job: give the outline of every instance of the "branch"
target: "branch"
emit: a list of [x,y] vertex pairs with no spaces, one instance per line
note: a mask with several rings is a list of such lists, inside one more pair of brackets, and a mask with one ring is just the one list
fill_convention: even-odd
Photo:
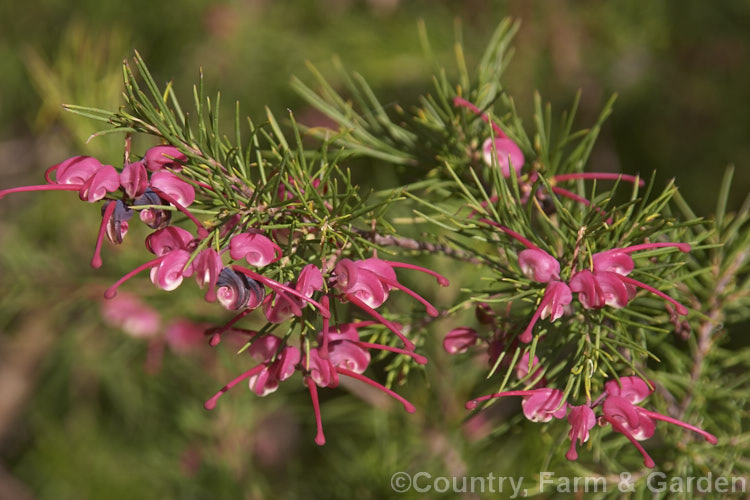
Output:
[[467,252],[446,245],[430,243],[409,238],[401,237],[390,235],[382,235],[372,231],[368,231],[352,227],[350,230],[360,236],[377,245],[384,246],[393,246],[410,250],[431,253],[438,253],[459,260],[479,265],[483,262],[478,258]]

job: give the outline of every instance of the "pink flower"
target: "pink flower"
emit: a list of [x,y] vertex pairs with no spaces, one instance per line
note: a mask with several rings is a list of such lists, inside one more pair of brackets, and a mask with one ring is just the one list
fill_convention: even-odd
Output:
[[559,280],[560,264],[556,259],[546,252],[537,248],[527,248],[519,253],[518,258],[519,265],[524,275],[535,281],[543,283]]
[[190,257],[190,252],[180,249],[175,249],[162,256],[158,264],[151,268],[150,277],[151,281],[158,287],[166,291],[171,291],[177,288],[183,282],[183,277],[192,274],[192,264],[186,267]]
[[[165,194],[170,198],[174,200],[183,207],[189,207],[195,200],[195,191],[193,186],[181,179],[176,175],[168,171],[160,171],[152,174],[150,182],[150,187],[161,196]],[[171,202],[167,197],[166,199]]]
[[[19,192],[63,190],[70,191],[79,191],[79,197],[82,201],[95,202],[104,198],[107,193],[116,191],[120,188],[119,175],[111,165],[102,165],[97,159],[86,156],[76,156],[49,168],[44,174],[48,184],[44,185],[26,186],[0,190],[0,199],[9,194]],[[52,181],[50,176],[52,172],[56,172],[56,181]]]
[[196,281],[201,289],[208,284],[208,288],[205,297],[207,301],[212,302],[216,300],[216,287],[219,276],[224,266],[221,257],[217,251],[211,248],[207,248],[200,251],[193,261],[192,268],[194,272]]
[[101,253],[101,248],[105,234],[110,242],[116,245],[121,244],[129,228],[128,221],[132,216],[132,211],[120,200],[108,201],[102,205],[102,218],[95,246],[94,256],[92,257],[91,266],[98,269],[102,264]]
[[[171,220],[172,212],[168,210],[157,208],[147,208],[138,211],[140,220],[153,229],[162,229],[168,226]],[[134,207],[143,206],[148,206],[152,205],[156,206],[163,205],[162,201],[156,193],[148,187],[144,193],[136,198],[133,203]]]
[[157,256],[161,256],[173,250],[178,249],[191,250],[195,243],[195,238],[191,233],[181,228],[174,226],[170,226],[151,233],[146,239],[146,246],[149,251]]
[[589,432],[596,424],[596,418],[594,412],[589,406],[583,405],[579,406],[570,406],[570,411],[567,418],[571,428],[569,435],[571,443],[570,447],[566,455],[567,460],[576,460],[578,456],[576,448],[577,443],[582,444],[588,441],[589,437]]
[[475,409],[479,402],[491,399],[508,396],[523,396],[522,404],[523,412],[527,419],[534,422],[548,422],[553,418],[560,419],[564,418],[567,412],[567,405],[563,400],[563,394],[561,390],[546,388],[537,388],[539,389],[501,392],[477,398],[470,401],[465,404],[467,409]]
[[[521,380],[527,377],[530,372],[534,372],[530,378],[530,381],[537,379],[543,368],[540,365],[540,361],[537,356],[534,356],[530,364],[530,353],[526,352],[517,363],[516,368],[516,377]],[[546,379],[542,376],[535,385],[541,387],[546,384]]]
[[216,294],[220,303],[226,308],[230,310],[253,309],[257,308],[263,301],[265,297],[265,288],[256,281],[228,267],[221,270],[215,283],[217,288]]
[[230,241],[230,257],[235,260],[244,259],[251,265],[257,267],[263,267],[277,261],[281,258],[282,254],[280,247],[264,235],[254,232],[249,232],[236,235]]
[[180,228],[171,226],[154,232],[146,238],[146,246],[152,253],[157,254],[156,258],[141,265],[126,274],[112,285],[105,292],[105,297],[111,299],[116,295],[118,287],[137,274],[147,269],[151,269],[151,278],[153,283],[165,290],[172,290],[181,284],[183,276],[192,275],[192,265],[185,267],[189,259],[194,243],[194,239],[190,233]]
[[195,349],[196,347],[205,345],[205,334],[206,326],[183,318],[171,321],[165,328],[165,339],[171,350],[179,354],[185,354]]
[[130,336],[138,338],[145,338],[152,337],[160,331],[161,319],[159,312],[151,307],[143,303],[137,296],[130,294],[124,294],[111,300],[106,300],[101,303],[101,313],[104,320],[110,325],[121,329]]
[[549,316],[551,321],[553,322],[562,316],[565,312],[565,308],[572,300],[572,294],[570,289],[565,283],[558,281],[551,281],[547,287],[540,303],[529,324],[519,338],[520,342],[529,343],[532,339],[532,330],[539,318],[544,319]]
[[[517,177],[520,177],[520,173],[525,161],[523,153],[516,143],[506,137],[501,138],[487,138],[482,146],[484,163],[489,166],[493,166],[493,159],[495,164],[501,168],[502,174],[505,178],[509,178],[511,165],[515,171]],[[494,159],[493,156],[493,149],[494,151]]]
[[603,420],[611,424],[616,431],[622,433],[634,444],[644,457],[644,463],[646,467],[652,468],[655,464],[653,460],[638,441],[644,440],[652,437],[655,432],[656,420],[660,420],[675,424],[702,435],[711,444],[717,444],[717,437],[699,428],[673,418],[650,411],[635,405],[647,397],[652,391],[645,382],[635,377],[622,377],[619,384],[615,381],[610,381],[605,384],[606,398],[602,406]]
[[176,148],[172,146],[161,145],[153,147],[146,151],[145,155],[142,161],[150,171],[155,172],[165,168],[170,168],[177,172],[182,171],[183,164],[187,162],[187,156],[182,153]]
[[130,163],[124,166],[120,174],[120,183],[127,196],[130,198],[135,198],[145,193],[149,183],[148,174],[142,161]]
[[443,341],[444,350],[449,354],[465,353],[471,346],[475,345],[479,337],[477,333],[474,329],[466,327],[460,327],[450,331]]

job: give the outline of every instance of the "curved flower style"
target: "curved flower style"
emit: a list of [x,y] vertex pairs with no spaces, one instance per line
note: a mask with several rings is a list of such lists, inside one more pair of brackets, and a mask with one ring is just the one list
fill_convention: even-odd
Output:
[[257,232],[247,232],[233,236],[230,242],[230,255],[232,259],[237,260],[244,259],[251,265],[255,267],[263,267],[277,261],[281,258],[282,254],[281,248],[271,240],[265,236]]
[[187,162],[187,156],[182,153],[176,148],[172,146],[161,145],[153,147],[147,150],[142,161],[151,172],[156,172],[165,168],[169,168],[177,172],[182,171],[183,164]]
[[492,394],[476,398],[466,403],[466,409],[475,409],[480,402],[491,399],[508,396],[523,396],[522,404],[523,412],[527,419],[534,422],[548,422],[553,418],[560,419],[565,418],[567,411],[567,403],[564,402],[562,391],[556,389],[546,388],[541,388],[530,390],[509,391]]

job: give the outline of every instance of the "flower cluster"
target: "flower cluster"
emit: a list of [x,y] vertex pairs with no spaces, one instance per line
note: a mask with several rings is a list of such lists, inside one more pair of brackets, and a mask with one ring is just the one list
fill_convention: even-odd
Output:
[[660,242],[639,244],[623,248],[615,248],[593,254],[591,258],[591,269],[573,270],[570,279],[566,281],[561,280],[561,267],[557,259],[519,234],[500,224],[486,219],[480,220],[499,229],[527,247],[518,254],[518,264],[523,275],[534,282],[546,285],[542,298],[528,325],[519,338],[521,342],[528,343],[532,340],[533,328],[539,319],[549,318],[553,322],[567,313],[567,308],[573,300],[573,293],[577,293],[579,301],[584,309],[599,309],[604,307],[623,308],[635,297],[637,288],[641,288],[662,298],[673,305],[679,315],[688,315],[687,308],[663,292],[628,276],[635,266],[631,253],[638,251],[659,248],[675,248],[682,252],[690,252],[691,246],[686,243]]
[[[145,246],[154,258],[136,267],[106,289],[104,296],[111,301],[103,307],[104,319],[137,337],[156,339],[161,326],[159,313],[132,295],[116,296],[124,282],[149,269],[151,282],[159,289],[171,291],[179,287],[185,278],[194,277],[199,286],[206,289],[205,299],[210,302],[218,301],[223,307],[238,314],[222,326],[202,330],[199,338],[208,338],[210,346],[219,345],[225,332],[242,335],[247,345],[247,353],[261,363],[233,380],[204,405],[213,409],[219,396],[241,381],[248,380],[249,389],[261,397],[275,391],[279,384],[299,371],[311,395],[318,429],[317,444],[324,442],[316,387],[336,387],[341,375],[362,381],[401,401],[410,413],[415,409],[407,400],[362,374],[370,364],[370,350],[386,351],[410,357],[420,365],[428,360],[415,352],[415,343],[404,333],[401,325],[386,318],[379,310],[394,292],[402,292],[421,303],[430,317],[439,316],[436,307],[399,281],[395,270],[401,268],[417,270],[435,278],[441,286],[448,286],[448,280],[436,272],[414,265],[372,257],[358,260],[347,258],[343,248],[338,248],[335,255],[323,256],[321,266],[309,263],[296,272],[288,265],[293,255],[285,255],[280,246],[299,236],[282,230],[265,232],[236,215],[223,219],[211,232],[187,209],[196,199],[196,189],[213,190],[210,186],[181,174],[189,158],[172,146],[158,146],[148,150],[141,160],[125,164],[120,171],[91,157],[77,156],[52,167],[44,174],[48,184],[0,191],[0,198],[14,192],[45,190],[77,190],[82,201],[103,201],[101,225],[92,266],[99,267],[101,246],[105,235],[114,244],[121,244],[134,210],[139,210],[141,220],[154,231],[146,237]],[[194,341],[193,329],[174,328],[176,334],[150,343],[151,366],[158,366],[165,342],[176,349],[187,348],[185,333]],[[333,308],[350,303],[367,316],[369,320],[329,326]],[[360,340],[360,328],[384,328],[395,334],[405,348]],[[281,182],[276,193],[278,203],[290,210],[297,204],[295,193],[305,193],[289,178],[288,185]],[[268,323],[261,333],[237,327],[236,323],[255,310],[260,310]],[[289,332],[300,326],[299,348],[292,345],[290,334],[282,339],[270,333],[276,325],[288,323]],[[197,235],[172,224],[172,210],[181,211],[197,228]],[[294,280],[281,282],[271,278],[274,274],[295,275]],[[316,320],[322,322],[322,330],[314,336],[308,332]],[[327,187],[311,181],[312,188],[325,195]]]
[[[509,396],[521,396],[524,416],[529,420],[535,422],[548,422],[553,419],[561,419],[566,418],[571,427],[569,434],[571,443],[565,458],[575,461],[578,457],[576,446],[589,440],[589,431],[598,423],[602,426],[610,425],[615,431],[624,435],[634,444],[644,457],[644,465],[652,469],[656,464],[639,442],[648,439],[655,434],[656,421],[660,420],[680,426],[700,434],[711,444],[717,444],[717,438],[704,430],[668,416],[653,412],[637,405],[654,392],[653,383],[648,383],[638,377],[630,376],[605,382],[603,394],[595,401],[579,406],[572,406],[564,400],[564,394],[561,390],[544,387],[528,390],[505,391],[476,398],[466,403],[466,409],[476,409],[479,403],[491,399]],[[597,409],[600,413],[598,419],[596,413]]]

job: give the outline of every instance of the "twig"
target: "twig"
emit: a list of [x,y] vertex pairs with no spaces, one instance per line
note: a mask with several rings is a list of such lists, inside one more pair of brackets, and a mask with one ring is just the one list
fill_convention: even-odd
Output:
[[430,243],[409,238],[401,237],[390,235],[384,235],[371,231],[364,230],[352,227],[350,230],[360,236],[378,245],[385,246],[393,246],[410,250],[432,253],[438,253],[453,258],[478,265],[483,264],[481,260],[469,253],[446,245]]

